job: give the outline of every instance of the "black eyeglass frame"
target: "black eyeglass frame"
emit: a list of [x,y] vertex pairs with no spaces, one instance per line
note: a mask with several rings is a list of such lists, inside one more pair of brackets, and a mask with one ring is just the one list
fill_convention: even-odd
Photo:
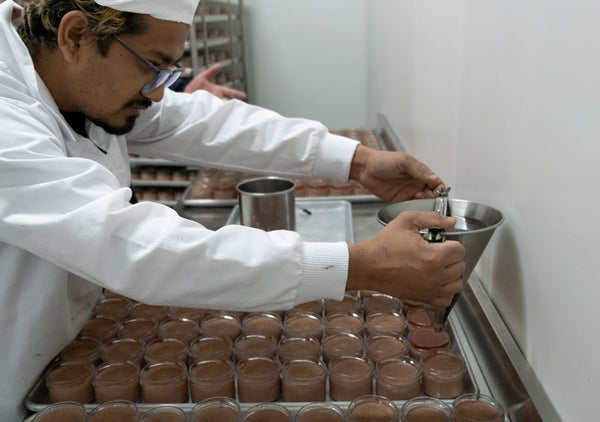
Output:
[[138,59],[143,62],[146,66],[154,72],[154,77],[146,84],[142,90],[142,94],[146,95],[159,88],[164,85],[166,89],[173,84],[182,74],[184,72],[184,68],[178,66],[178,67],[170,69],[159,69],[138,53],[131,47],[123,41],[117,35],[112,35],[112,38]]

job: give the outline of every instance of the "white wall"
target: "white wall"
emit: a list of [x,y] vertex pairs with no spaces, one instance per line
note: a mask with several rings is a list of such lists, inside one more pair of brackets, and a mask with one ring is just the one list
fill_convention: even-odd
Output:
[[[600,282],[596,265],[600,229],[594,218],[600,209],[598,190],[600,146],[600,2],[548,0],[311,0],[246,0],[251,22],[250,53],[254,65],[252,82],[255,102],[291,114],[316,118],[336,127],[375,127],[377,113],[384,113],[407,150],[427,163],[453,188],[451,195],[497,207],[505,214],[505,223],[494,235],[475,272],[481,278],[563,421],[588,421],[597,417],[597,393],[600,389],[600,339],[596,328],[599,315]],[[310,27],[325,26],[324,36],[318,38]],[[275,46],[269,53],[258,51],[267,44]],[[315,71],[315,57],[326,72]],[[319,75],[339,75],[326,82]]]
[[249,94],[251,102],[269,108],[287,116],[317,119],[332,129],[359,128],[365,127],[367,119],[366,98],[366,35],[365,0],[304,0],[300,1],[262,0],[244,0],[244,25],[248,63]]
[[[453,188],[452,195],[498,207],[507,219],[496,233],[476,270],[564,421],[580,421],[598,418],[596,393],[600,390],[599,340],[597,327],[600,311],[596,303],[600,293],[597,265],[599,227],[594,221],[600,207],[597,183],[599,178],[600,136],[600,47],[599,2],[587,1],[533,0],[526,2],[511,0],[448,0],[440,1],[380,0],[369,2],[368,27],[372,36],[368,41],[369,75],[380,74],[382,78],[369,78],[369,117],[373,120],[375,112],[384,112],[409,151],[427,161]],[[389,90],[389,79],[402,79],[397,89]]]

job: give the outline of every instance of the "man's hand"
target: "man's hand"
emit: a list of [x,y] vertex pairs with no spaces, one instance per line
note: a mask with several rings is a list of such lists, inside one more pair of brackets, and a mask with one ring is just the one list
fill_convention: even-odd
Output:
[[424,164],[410,155],[400,152],[378,151],[359,144],[356,150],[351,166],[350,179],[357,181],[372,193],[380,198],[389,202],[398,202],[411,199],[433,198],[437,195],[435,191],[445,184],[442,180]]
[[376,290],[403,299],[427,303],[436,306],[445,307],[450,305],[453,295],[460,292],[463,286],[461,278],[465,268],[464,260],[465,248],[457,241],[447,241],[440,243],[430,243],[423,239],[420,230],[431,227],[439,227],[443,229],[450,229],[455,225],[455,219],[435,212],[421,212],[415,211],[402,213],[388,224],[372,238],[365,241],[349,245],[349,264],[347,290]]
[[205,90],[222,99],[232,99],[236,98],[242,100],[246,100],[248,96],[244,92],[210,82],[222,69],[220,64],[215,64],[203,72],[200,73],[193,78],[185,87],[184,92],[191,93],[200,89]]

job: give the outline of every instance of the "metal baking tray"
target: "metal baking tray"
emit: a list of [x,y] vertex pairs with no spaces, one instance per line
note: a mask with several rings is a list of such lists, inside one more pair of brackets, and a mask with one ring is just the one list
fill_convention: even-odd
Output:
[[[326,201],[304,200],[300,201],[296,200],[296,230],[301,236],[304,241],[315,242],[331,242],[344,241],[350,243],[354,242],[351,202],[343,200],[330,200]],[[240,224],[239,206],[235,205],[226,223],[227,224]]]
[[[465,360],[466,368],[465,393],[479,393],[491,395],[483,373],[479,366],[467,339],[466,334],[460,322],[452,312],[448,318],[449,326],[448,330],[451,337],[451,350],[460,353]],[[26,397],[25,405],[31,412],[39,412],[50,404],[48,391],[44,381],[46,370],[44,372]],[[179,407],[189,414],[196,403],[190,401],[183,403],[174,403],[148,404],[141,402],[137,403],[138,411],[144,412],[159,406],[170,405]],[[289,409],[292,415],[309,402],[285,402],[280,399],[274,402],[280,404]],[[327,380],[327,393],[326,402],[335,404],[346,411],[350,403],[349,401],[332,401],[329,395],[329,386]],[[238,402],[242,411],[242,413],[258,403]],[[96,403],[83,405],[88,412],[97,407]],[[399,408],[403,405],[404,401],[393,401]],[[451,405],[453,399],[443,399],[446,404]]]
[[[238,199],[189,199],[189,193],[191,188],[191,184],[184,192],[180,201],[181,205],[188,207],[232,207],[238,204]],[[311,202],[322,201],[342,200],[354,203],[379,201],[379,198],[374,195],[347,195],[345,196],[334,196],[312,197],[296,198],[296,202],[311,201]]]

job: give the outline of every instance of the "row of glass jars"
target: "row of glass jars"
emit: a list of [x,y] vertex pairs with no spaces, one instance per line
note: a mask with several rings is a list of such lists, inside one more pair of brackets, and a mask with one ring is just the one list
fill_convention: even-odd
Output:
[[127,400],[116,400],[101,404],[89,411],[81,404],[73,402],[61,402],[50,406],[34,416],[32,422],[50,422],[60,420],[68,420],[74,422],[99,422],[103,421],[136,422],[205,422],[209,421],[232,422],[311,422],[318,421],[341,422],[421,422],[425,421],[448,422],[500,422],[505,420],[505,413],[502,405],[491,397],[480,394],[463,394],[448,404],[438,399],[427,397],[418,397],[405,401],[400,407],[393,401],[379,395],[365,395],[352,400],[345,409],[333,403],[312,403],[304,405],[294,415],[288,407],[278,403],[267,403],[255,404],[243,411],[237,401],[224,397],[217,397],[201,401],[192,408],[188,415],[182,408],[172,405],[157,406],[146,411],[140,411],[135,403]]
[[277,358],[261,356],[241,360],[234,364],[231,360],[215,359],[198,361],[190,365],[180,361],[168,361],[149,363],[140,370],[138,365],[129,361],[103,363],[96,367],[92,362],[84,360],[61,361],[52,366],[46,374],[45,380],[51,402],[74,401],[86,404],[95,401],[99,403],[120,399],[150,403],[171,403],[196,402],[216,396],[235,398],[243,402],[272,402],[280,399],[287,402],[318,402],[330,399],[337,401],[348,401],[362,395],[377,394],[393,400],[405,400],[419,396],[422,392],[435,398],[454,398],[464,392],[465,378],[465,365],[461,355],[449,351],[430,351],[422,356],[419,362],[407,356],[374,362],[362,355],[333,357],[327,364],[321,360],[298,359],[281,363]]

